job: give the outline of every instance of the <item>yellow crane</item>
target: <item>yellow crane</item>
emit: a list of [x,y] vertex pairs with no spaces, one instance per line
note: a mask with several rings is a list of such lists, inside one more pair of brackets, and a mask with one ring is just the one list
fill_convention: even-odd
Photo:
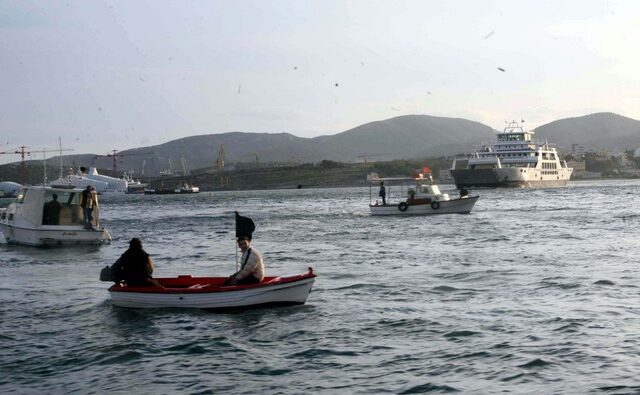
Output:
[[218,172],[222,172],[224,170],[225,160],[225,152],[224,147],[221,143],[218,153],[218,156],[216,161],[215,162],[216,167]]

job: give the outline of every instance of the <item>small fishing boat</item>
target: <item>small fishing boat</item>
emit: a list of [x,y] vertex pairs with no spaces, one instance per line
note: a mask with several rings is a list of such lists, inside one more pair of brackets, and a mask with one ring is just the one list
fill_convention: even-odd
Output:
[[180,194],[194,193],[198,193],[200,192],[199,187],[185,183],[182,185],[177,187],[174,192]]
[[0,209],[0,227],[7,243],[38,246],[89,245],[98,245],[111,242],[111,236],[107,230],[99,226],[99,211],[94,211],[94,220],[90,229],[85,228],[84,223],[83,209],[80,205],[82,190],[67,188],[55,188],[39,186],[30,186],[21,188],[15,201],[6,208]]
[[[430,173],[427,168],[425,172],[419,173],[414,177],[406,177],[380,178],[374,172],[367,177],[370,183],[370,214],[375,216],[388,215],[432,215],[436,214],[469,213],[480,196],[469,196],[468,190],[460,189],[460,198],[453,198],[447,193],[442,193],[438,186],[434,184]],[[372,204],[372,189],[375,184],[384,185],[385,181],[390,189],[390,184],[398,184],[394,187],[399,190],[404,199],[395,202],[385,201],[381,202],[377,200]]]
[[144,194],[188,194],[199,193],[200,191],[199,187],[191,185],[186,183],[180,184],[174,189],[168,188],[161,186],[157,188],[151,189],[144,189]]
[[115,284],[109,288],[112,303],[116,306],[132,308],[195,308],[211,310],[239,309],[260,307],[304,304],[310,292],[316,276],[310,267],[307,273],[280,277],[265,277],[261,283],[250,285],[223,285],[227,277],[193,277],[189,275],[183,275],[173,278],[155,278],[162,286],[133,287],[122,284]]

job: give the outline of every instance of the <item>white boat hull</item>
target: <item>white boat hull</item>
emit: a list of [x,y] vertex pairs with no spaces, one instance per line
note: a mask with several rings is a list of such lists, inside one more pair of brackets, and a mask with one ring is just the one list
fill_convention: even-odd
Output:
[[88,230],[81,227],[71,226],[67,227],[55,226],[55,229],[49,229],[45,224],[39,228],[26,228],[9,225],[5,223],[0,223],[0,227],[7,243],[12,244],[35,246],[58,246],[81,245],[99,245],[111,242],[111,237],[109,233],[106,229],[96,230]]
[[410,205],[406,206],[406,210],[401,210],[400,204],[374,205],[370,205],[371,215],[377,216],[390,215],[425,215],[448,214],[458,213],[463,214],[469,213],[472,209],[479,197],[477,196],[434,202],[434,205],[428,203],[415,205]]
[[130,292],[110,289],[111,300],[115,306],[133,308],[188,308],[211,309],[225,309],[244,308],[268,305],[285,305],[304,304],[310,292],[315,278],[310,277],[298,281],[272,285],[265,284],[255,287],[230,291],[205,292],[181,291],[168,293],[164,291],[153,291],[159,288],[149,288],[143,292]]
[[491,169],[462,169],[450,170],[457,188],[484,187],[514,187],[537,188],[565,187],[568,182],[572,173],[572,169],[561,169],[557,170],[557,174],[545,174],[543,170],[527,168],[495,168]]

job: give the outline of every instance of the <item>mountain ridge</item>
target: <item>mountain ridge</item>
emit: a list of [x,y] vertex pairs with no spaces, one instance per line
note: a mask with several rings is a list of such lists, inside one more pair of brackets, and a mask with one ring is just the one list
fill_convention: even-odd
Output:
[[[189,169],[214,167],[223,146],[226,166],[235,163],[254,163],[258,165],[268,163],[292,164],[315,163],[325,160],[343,162],[381,161],[446,156],[470,153],[479,144],[494,141],[496,130],[479,122],[464,119],[413,114],[369,122],[337,134],[306,138],[287,133],[234,132],[188,136],[156,145],[125,150],[118,153],[118,169],[133,170],[139,176],[144,166],[144,176],[155,176],[168,168],[171,161],[176,172],[183,173],[182,162]],[[570,151],[572,144],[581,144],[586,150],[593,149],[625,150],[640,147],[640,121],[609,112],[604,112],[557,120],[533,129],[536,139],[546,139],[563,151]],[[63,156],[64,163],[88,167],[94,160],[95,154]],[[110,168],[112,158],[98,158],[95,163],[102,168]]]

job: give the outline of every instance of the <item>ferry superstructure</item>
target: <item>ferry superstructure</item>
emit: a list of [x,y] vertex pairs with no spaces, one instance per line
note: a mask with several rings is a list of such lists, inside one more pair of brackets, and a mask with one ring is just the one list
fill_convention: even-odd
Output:
[[502,132],[497,132],[497,142],[484,145],[467,159],[457,159],[453,161],[450,171],[457,188],[480,187],[524,187],[541,188],[566,186],[574,169],[568,167],[566,161],[561,160],[556,149],[546,141],[542,142],[533,140],[534,132],[525,130],[518,122],[510,121]]

